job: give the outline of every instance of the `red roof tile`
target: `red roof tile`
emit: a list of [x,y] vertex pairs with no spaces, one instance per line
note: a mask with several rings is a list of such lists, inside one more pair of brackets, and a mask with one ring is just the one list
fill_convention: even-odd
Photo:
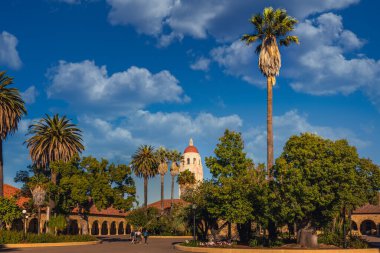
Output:
[[[189,203],[181,199],[173,199],[173,204],[176,205],[186,205]],[[161,209],[161,202],[159,199],[159,201],[149,204],[148,207],[153,207],[159,209]],[[169,199],[164,199],[164,209],[169,209],[171,206],[171,200]]]
[[363,206],[362,206],[353,211],[353,214],[380,214],[380,205],[375,205],[367,204]]
[[13,186],[6,184],[5,183],[3,189],[4,192],[4,196],[8,198],[14,197],[17,198],[16,202],[19,207],[23,207],[23,204],[29,201],[29,198],[24,197],[20,197],[16,196],[20,193],[21,190]]
[[191,152],[195,153],[199,153],[196,147],[194,146],[188,146],[184,151],[184,153],[191,153]]

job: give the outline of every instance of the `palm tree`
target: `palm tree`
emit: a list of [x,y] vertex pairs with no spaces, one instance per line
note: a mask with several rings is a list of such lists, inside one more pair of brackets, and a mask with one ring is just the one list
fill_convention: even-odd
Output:
[[22,116],[26,114],[25,104],[21,97],[19,90],[15,88],[7,87],[13,83],[13,78],[6,75],[5,70],[0,73],[0,197],[4,197],[3,190],[4,179],[3,176],[3,152],[2,148],[3,142],[9,134],[13,134],[17,130],[19,121],[20,121]]
[[168,170],[168,152],[164,147],[160,147],[156,152],[156,155],[159,163],[158,170],[159,175],[160,173],[161,179],[161,210],[163,213],[164,207],[164,177]]
[[[46,118],[42,118],[37,122],[29,126],[28,135],[33,135],[26,142],[32,160],[35,165],[40,168],[48,168],[50,163],[57,161],[69,162],[75,155],[80,154],[84,149],[82,142],[82,131],[74,124],[65,116],[60,117],[57,113],[52,117],[46,114]],[[51,180],[53,184],[56,184],[56,172],[51,170]]]
[[173,208],[174,190],[174,186],[175,178],[179,173],[179,165],[182,160],[182,155],[179,151],[175,150],[172,150],[170,153],[170,159],[172,163],[171,164],[170,173],[172,178],[171,183],[171,209]]
[[275,84],[276,78],[279,74],[281,63],[281,57],[278,46],[278,42],[282,46],[288,46],[293,43],[299,44],[298,36],[287,35],[294,30],[294,26],[299,22],[296,19],[288,15],[285,9],[277,9],[275,10],[271,7],[264,9],[263,13],[254,15],[249,21],[255,26],[255,34],[246,34],[242,36],[241,40],[245,41],[247,45],[257,41],[261,42],[256,48],[256,53],[259,54],[259,68],[262,73],[267,79],[267,158],[268,178],[271,178],[271,170],[274,162],[273,153],[273,140],[272,105],[273,97],[272,88]]
[[152,146],[148,145],[141,145],[132,157],[131,166],[134,172],[137,177],[143,177],[144,181],[144,207],[148,206],[147,205],[148,178],[153,177],[158,173],[158,163],[159,163],[156,156],[155,155],[154,149]]
[[186,192],[190,187],[196,183],[196,181],[194,173],[187,169],[188,170],[183,171],[179,174],[177,178],[177,182],[183,190],[183,192]]

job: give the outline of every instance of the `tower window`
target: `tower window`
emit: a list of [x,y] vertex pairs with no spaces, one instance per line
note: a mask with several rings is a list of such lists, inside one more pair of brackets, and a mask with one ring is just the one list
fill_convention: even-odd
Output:
[[193,164],[197,163],[196,162],[196,158],[193,158]]
[[187,164],[190,164],[190,158],[187,158]]

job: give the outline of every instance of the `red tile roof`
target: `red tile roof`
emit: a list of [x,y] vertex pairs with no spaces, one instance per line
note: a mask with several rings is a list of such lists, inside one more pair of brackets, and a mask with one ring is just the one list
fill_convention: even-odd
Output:
[[[176,205],[186,205],[189,203],[181,199],[173,199],[173,204]],[[149,204],[148,207],[154,207],[158,209],[161,209],[161,202],[159,199],[159,201]],[[171,200],[169,199],[164,199],[164,209],[169,209],[171,206]]]
[[184,151],[184,153],[188,153],[192,152],[195,153],[199,153],[196,147],[194,146],[188,146]]
[[19,207],[23,207],[23,204],[29,201],[29,198],[23,197],[19,197],[18,194],[19,194],[21,190],[13,186],[6,184],[5,183],[3,189],[4,193],[4,197],[10,198],[13,197],[17,198],[17,200],[16,202]]
[[363,206],[362,206],[353,211],[353,214],[380,214],[380,205],[375,205],[367,204]]

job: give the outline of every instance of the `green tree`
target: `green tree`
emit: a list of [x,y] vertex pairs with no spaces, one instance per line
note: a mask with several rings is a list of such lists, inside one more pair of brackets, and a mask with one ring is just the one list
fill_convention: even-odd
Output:
[[22,214],[21,210],[17,204],[16,205],[16,201],[14,198],[10,198],[0,197],[0,220],[6,224],[7,231],[11,229],[12,223],[15,219],[21,218]]
[[[296,223],[299,229],[309,229],[314,230],[318,227],[326,227],[334,218],[339,217],[343,220],[344,225],[347,212],[375,199],[380,186],[379,167],[373,164],[370,160],[360,159],[355,147],[349,145],[346,140],[331,141],[312,134],[306,133],[299,136],[292,136],[285,145],[281,156],[277,159],[274,168],[275,182],[273,182],[277,199],[281,198],[281,205],[278,200],[271,203],[277,203],[280,211],[278,211],[280,223],[286,221]],[[301,235],[301,244],[303,239]]]
[[286,10],[282,9],[277,9],[275,10],[271,7],[264,9],[262,14],[260,13],[253,16],[250,21],[254,26],[255,32],[252,34],[244,34],[241,39],[248,45],[257,41],[261,43],[256,47],[256,51],[259,55],[259,68],[262,73],[267,79],[267,165],[269,179],[271,176],[271,171],[274,159],[273,155],[273,128],[272,115],[273,93],[272,88],[275,84],[276,78],[279,74],[281,66],[281,55],[278,47],[278,43],[282,46],[288,46],[293,43],[299,44],[298,37],[293,35],[287,35],[294,30],[294,27],[298,21],[287,14]]
[[143,207],[130,211],[126,218],[128,223],[132,225],[137,228],[145,228],[151,230],[156,228],[157,222],[157,218],[159,217],[160,211],[156,208],[152,207],[148,207],[148,208]]
[[5,141],[8,135],[12,134],[17,130],[19,121],[20,121],[22,116],[26,114],[25,106],[18,89],[9,87],[13,82],[13,78],[6,75],[5,70],[0,73],[0,197],[4,197],[3,188],[4,183],[3,172],[3,141]]
[[155,152],[153,147],[149,145],[141,145],[132,157],[131,165],[132,169],[137,177],[142,177],[144,180],[144,207],[148,206],[147,205],[148,197],[148,179],[157,175],[159,162],[156,157]]
[[156,152],[157,159],[159,163],[158,170],[159,175],[160,173],[161,187],[161,212],[163,212],[164,208],[164,177],[168,170],[169,155],[168,151],[163,147],[161,147],[157,149]]
[[190,189],[196,182],[194,172],[193,174],[190,170],[186,170],[179,173],[179,174],[177,178],[177,183],[180,184],[178,185],[184,189],[184,192]]
[[205,159],[207,167],[210,168],[210,171],[213,177],[212,181],[214,185],[214,190],[210,192],[211,202],[207,210],[215,216],[227,221],[228,225],[228,237],[231,238],[231,223],[244,223],[253,218],[252,217],[253,209],[249,199],[249,190],[251,187],[251,183],[247,176],[248,171],[253,169],[253,161],[247,158],[244,149],[244,143],[242,139],[241,134],[227,129],[219,140],[219,142],[214,151],[215,157],[208,157]]
[[66,219],[64,215],[58,215],[56,216],[51,218],[48,224],[49,228],[54,231],[54,234],[57,235],[61,232],[67,227],[67,223]]

